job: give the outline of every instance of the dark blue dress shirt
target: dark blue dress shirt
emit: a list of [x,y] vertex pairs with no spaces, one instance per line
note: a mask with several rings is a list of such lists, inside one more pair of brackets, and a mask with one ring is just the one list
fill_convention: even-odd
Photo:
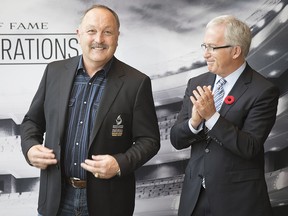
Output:
[[87,158],[88,154],[89,137],[94,125],[99,105],[100,104],[107,80],[107,74],[110,68],[113,59],[108,62],[103,69],[97,72],[91,79],[85,70],[81,57],[77,70],[72,89],[70,95],[68,111],[68,122],[66,132],[66,136],[64,154],[64,168],[66,177],[74,177],[82,179],[86,179],[86,170],[82,169],[80,164]]

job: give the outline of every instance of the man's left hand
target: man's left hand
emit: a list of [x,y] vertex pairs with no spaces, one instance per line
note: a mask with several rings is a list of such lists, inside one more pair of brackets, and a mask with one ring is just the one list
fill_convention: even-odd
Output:
[[81,167],[86,170],[90,172],[97,178],[105,179],[109,179],[115,176],[119,170],[119,166],[118,163],[114,157],[110,155],[92,155],[92,159],[86,159],[82,164],[81,162]]

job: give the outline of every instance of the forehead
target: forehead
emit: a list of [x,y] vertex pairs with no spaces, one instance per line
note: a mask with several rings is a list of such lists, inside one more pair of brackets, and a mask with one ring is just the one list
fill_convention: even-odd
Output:
[[207,44],[216,44],[220,43],[225,42],[225,26],[223,25],[214,25],[207,27],[204,36],[204,42]]
[[97,26],[97,25],[115,27],[117,26],[116,20],[113,14],[108,10],[104,8],[95,8],[93,9],[92,9],[85,14],[82,20],[81,25],[84,26],[90,25]]

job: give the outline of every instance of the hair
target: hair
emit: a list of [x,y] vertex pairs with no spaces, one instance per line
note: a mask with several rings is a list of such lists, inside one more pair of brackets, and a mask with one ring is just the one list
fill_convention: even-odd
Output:
[[81,19],[81,24],[82,22],[82,21],[86,14],[90,11],[97,8],[104,9],[105,9],[111,12],[114,17],[115,18],[118,29],[120,29],[120,21],[118,16],[116,12],[110,8],[104,5],[96,4],[94,5],[93,5],[85,11]]
[[235,17],[231,15],[222,15],[224,16],[220,16],[213,19],[207,24],[206,28],[210,27],[211,26],[223,25],[225,26],[225,30],[224,37],[227,44],[234,46],[240,46],[244,57],[248,55],[252,38],[251,31],[248,25]]

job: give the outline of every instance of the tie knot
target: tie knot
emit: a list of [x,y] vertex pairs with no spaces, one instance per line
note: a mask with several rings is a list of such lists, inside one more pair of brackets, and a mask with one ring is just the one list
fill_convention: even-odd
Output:
[[223,86],[227,81],[223,78],[221,78],[221,79],[217,81],[217,87],[219,88]]

